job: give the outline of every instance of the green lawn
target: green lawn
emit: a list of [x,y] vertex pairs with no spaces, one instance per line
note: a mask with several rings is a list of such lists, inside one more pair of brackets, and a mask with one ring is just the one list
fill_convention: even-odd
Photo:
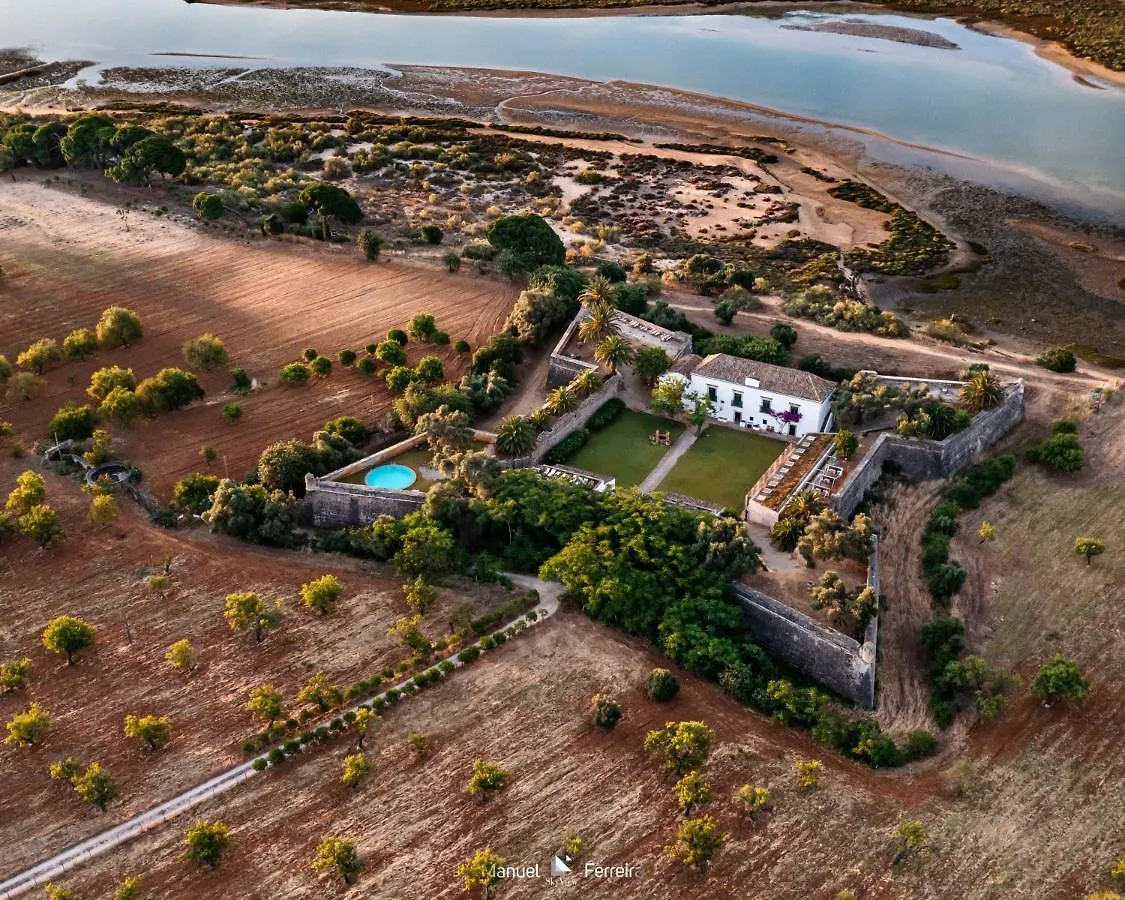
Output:
[[657,489],[682,494],[734,509],[742,509],[746,493],[787,445],[781,441],[764,437],[753,433],[713,425],[704,431],[694,444],[680,459]]
[[684,431],[684,425],[648,413],[624,410],[616,420],[604,430],[591,432],[590,441],[564,464],[615,478],[618,488],[638,485],[657,464],[667,451],[667,447],[650,443],[649,437],[657,430],[671,433],[672,443]]

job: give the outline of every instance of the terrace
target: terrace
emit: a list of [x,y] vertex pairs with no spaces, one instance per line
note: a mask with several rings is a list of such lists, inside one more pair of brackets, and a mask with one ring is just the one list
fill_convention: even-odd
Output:
[[811,434],[805,436],[777,458],[746,493],[744,500],[749,520],[768,527],[775,523],[781,510],[793,496],[805,489],[811,489],[827,499],[835,480],[843,475],[843,467],[827,465],[833,438],[831,434]]

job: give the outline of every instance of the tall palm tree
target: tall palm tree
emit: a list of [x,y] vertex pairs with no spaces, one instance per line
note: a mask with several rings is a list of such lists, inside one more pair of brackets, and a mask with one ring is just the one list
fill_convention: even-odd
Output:
[[988,371],[982,370],[975,370],[970,376],[961,389],[959,398],[964,407],[971,413],[975,414],[999,406],[1003,400],[1003,390],[995,375]]
[[580,302],[587,307],[596,303],[611,303],[613,284],[603,275],[593,275],[578,295]]
[[826,508],[824,500],[812,491],[806,490],[796,495],[782,510],[782,517],[789,518],[795,518],[805,523]]
[[581,322],[578,332],[580,340],[584,343],[591,340],[598,341],[607,336],[618,333],[618,326],[613,320],[616,309],[610,302],[598,301],[586,305],[587,317]]
[[546,409],[553,415],[559,416],[574,411],[580,405],[580,399],[575,391],[568,385],[554,389],[548,394],[545,404]]
[[577,376],[570,382],[570,386],[579,393],[584,396],[589,396],[601,389],[604,380],[600,372],[595,369],[588,369]]
[[503,419],[500,423],[496,433],[496,447],[503,454],[512,457],[527,456],[535,446],[536,438],[536,429],[528,418],[518,415],[512,415]]
[[629,343],[618,334],[611,334],[602,341],[595,349],[594,356],[597,361],[607,366],[611,373],[615,373],[620,365],[629,364],[635,357],[635,351]]

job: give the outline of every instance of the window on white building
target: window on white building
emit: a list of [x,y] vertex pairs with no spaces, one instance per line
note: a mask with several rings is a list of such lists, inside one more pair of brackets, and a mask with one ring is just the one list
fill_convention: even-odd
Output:
[[717,387],[713,385],[708,385],[707,387],[708,399],[712,402],[717,402]]
[[732,406],[735,408],[743,408],[743,394],[739,392],[734,392],[733,395]]
[[763,397],[761,403],[760,412],[768,414],[772,412],[771,402],[771,398]]

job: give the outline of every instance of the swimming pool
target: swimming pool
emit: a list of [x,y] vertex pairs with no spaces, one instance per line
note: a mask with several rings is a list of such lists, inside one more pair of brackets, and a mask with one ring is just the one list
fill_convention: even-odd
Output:
[[367,472],[364,478],[364,483],[368,486],[373,487],[395,489],[404,489],[410,487],[417,479],[417,473],[412,469],[406,466],[393,464],[379,466]]

